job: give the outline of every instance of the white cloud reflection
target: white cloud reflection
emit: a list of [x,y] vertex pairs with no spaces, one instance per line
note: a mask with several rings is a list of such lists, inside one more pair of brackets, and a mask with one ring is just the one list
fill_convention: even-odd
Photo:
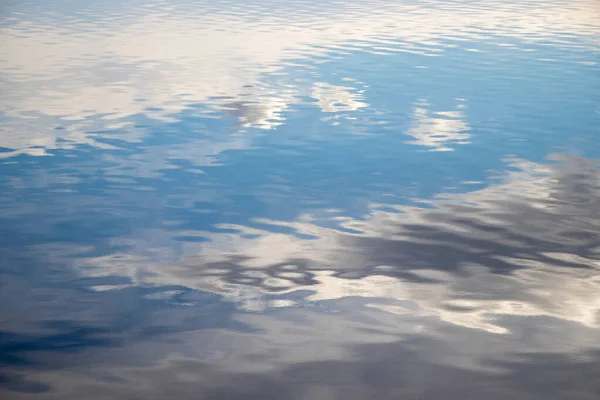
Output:
[[452,151],[453,149],[447,145],[452,144],[469,144],[468,139],[472,136],[466,132],[470,130],[470,126],[465,120],[466,116],[464,112],[466,105],[462,99],[458,99],[459,103],[456,111],[447,111],[433,112],[428,109],[429,104],[426,102],[421,102],[414,110],[411,125],[407,132],[407,134],[415,139],[409,143],[424,146],[431,147],[433,151]]
[[343,111],[353,111],[367,106],[369,105],[361,101],[363,91],[354,93],[352,87],[335,85],[330,84],[323,82],[316,82],[313,87],[312,96],[319,101],[318,104],[322,111],[326,113],[333,113]]
[[[347,51],[360,50],[378,53],[408,52],[434,56],[444,51],[444,40],[462,40],[517,39],[524,42],[545,40],[577,32],[585,46],[597,49],[600,26],[593,12],[593,0],[579,0],[564,7],[562,2],[545,2],[543,8],[522,3],[509,8],[502,2],[489,1],[453,7],[451,3],[432,3],[426,15],[407,2],[365,2],[321,8],[317,14],[308,5],[293,12],[272,10],[257,19],[253,11],[226,7],[220,12],[201,12],[214,7],[200,2],[192,12],[185,5],[156,3],[140,8],[134,5],[120,18],[91,14],[91,18],[70,18],[66,24],[58,15],[55,19],[33,9],[13,16],[0,33],[1,53],[11,55],[0,60],[3,97],[1,103],[8,125],[4,122],[1,146],[22,149],[41,144],[46,148],[66,146],[56,142],[57,138],[68,138],[79,143],[88,143],[90,125],[128,123],[131,116],[141,114],[160,120],[169,120],[190,105],[199,103],[227,108],[229,103],[246,104],[241,96],[248,84],[254,87],[255,105],[237,109],[241,125],[271,128],[282,122],[281,111],[308,90],[314,92],[323,111],[352,110],[367,105],[352,96],[348,90],[324,82],[305,89],[304,83],[286,81],[285,68],[308,59],[334,57]],[[443,136],[461,128],[457,119],[438,119],[429,122],[428,128],[414,128],[412,134],[423,144],[442,149],[430,133],[437,129]],[[416,118],[424,118],[423,110],[416,110]],[[34,154],[44,150],[30,149]],[[63,125],[64,131],[53,130]]]

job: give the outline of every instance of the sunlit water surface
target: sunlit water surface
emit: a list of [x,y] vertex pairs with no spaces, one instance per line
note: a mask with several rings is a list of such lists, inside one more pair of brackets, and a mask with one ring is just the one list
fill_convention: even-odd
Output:
[[5,0],[0,3],[0,392],[2,399],[103,400],[107,399],[396,400],[479,399],[494,400],[598,400],[600,393],[600,5],[597,0],[291,0],[86,0]]

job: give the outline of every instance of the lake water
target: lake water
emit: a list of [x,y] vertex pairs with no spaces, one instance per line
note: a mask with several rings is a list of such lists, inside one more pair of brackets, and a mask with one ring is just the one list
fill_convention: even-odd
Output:
[[8,400],[206,399],[217,400],[480,400],[598,400],[600,391],[600,3],[596,0],[222,0],[2,0],[0,10],[0,398]]

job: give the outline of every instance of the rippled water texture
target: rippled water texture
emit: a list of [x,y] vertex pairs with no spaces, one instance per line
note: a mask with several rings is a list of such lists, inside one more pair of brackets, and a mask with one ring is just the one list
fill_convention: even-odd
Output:
[[508,400],[598,400],[600,392],[600,3],[596,0],[364,0],[349,1],[279,0],[2,0],[0,12],[0,398],[10,400],[206,399],[217,400]]

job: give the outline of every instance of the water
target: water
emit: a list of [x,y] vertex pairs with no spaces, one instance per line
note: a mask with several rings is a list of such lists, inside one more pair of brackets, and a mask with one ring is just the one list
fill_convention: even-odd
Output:
[[600,6],[596,0],[358,0],[354,2],[297,0],[169,0],[81,1],[5,0],[0,5],[0,391],[2,399],[282,399],[297,400],[420,399],[598,399],[600,392]]

